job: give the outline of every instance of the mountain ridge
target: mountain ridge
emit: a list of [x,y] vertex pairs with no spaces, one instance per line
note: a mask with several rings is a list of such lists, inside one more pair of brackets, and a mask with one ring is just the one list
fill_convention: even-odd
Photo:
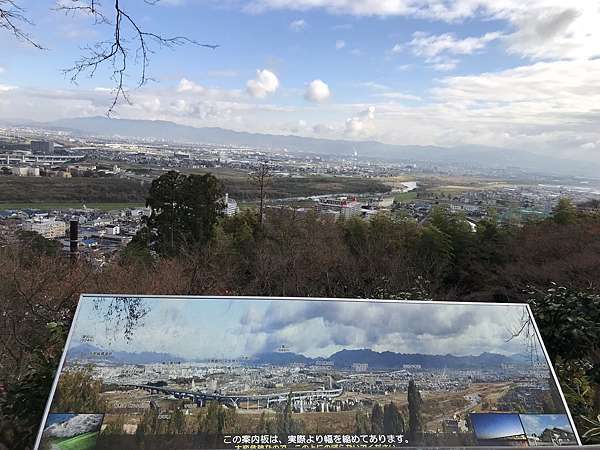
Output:
[[[351,350],[345,349],[334,353],[327,358],[321,357],[312,358],[301,354],[290,352],[263,352],[253,356],[248,361],[255,364],[285,365],[295,363],[314,365],[324,361],[332,361],[335,367],[350,368],[356,363],[367,363],[371,369],[396,369],[401,368],[406,364],[418,364],[422,367],[431,369],[442,368],[468,368],[499,367],[503,364],[524,364],[524,359],[522,355],[512,355],[508,356],[495,353],[484,352],[478,355],[457,356],[452,354],[438,355],[415,353],[377,352],[370,349],[359,349]],[[132,352],[116,351],[102,359],[107,361],[134,364],[147,364],[167,362],[203,362],[207,360],[199,359],[189,359],[163,352]],[[93,352],[105,352],[101,348],[88,344],[82,344],[69,349],[68,360],[84,359]]]
[[297,152],[326,155],[351,156],[356,150],[359,156],[384,159],[389,161],[437,164],[456,164],[474,168],[502,169],[517,168],[535,173],[542,173],[560,175],[577,175],[595,176],[600,169],[600,164],[594,162],[571,160],[548,156],[543,156],[523,150],[475,145],[464,145],[452,147],[429,145],[408,145],[388,144],[372,140],[361,141],[307,137],[290,134],[270,134],[245,132],[216,127],[195,127],[162,120],[117,119],[102,117],[86,117],[82,118],[62,119],[51,122],[30,124],[30,126],[44,127],[91,136],[134,138],[145,140],[152,139],[186,143],[245,146],[266,149],[287,149],[293,152]]

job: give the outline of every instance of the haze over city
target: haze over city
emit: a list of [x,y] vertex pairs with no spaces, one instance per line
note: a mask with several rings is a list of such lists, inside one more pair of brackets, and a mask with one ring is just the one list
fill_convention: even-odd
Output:
[[[396,144],[459,146],[468,144],[500,147],[549,156],[598,162],[599,139],[597,105],[600,100],[600,43],[596,24],[600,19],[600,13],[594,0],[566,4],[555,0],[523,2],[406,0],[390,2],[279,0],[225,1],[165,0],[150,6],[144,2],[124,5],[145,30],[168,36],[185,36],[204,44],[219,45],[215,50],[188,44],[151,53],[147,76],[155,80],[138,89],[136,85],[141,67],[132,63],[126,77],[131,103],[121,102],[113,112],[113,117],[168,120],[199,127],[214,126],[244,131],[359,140],[374,140]],[[26,13],[36,25],[25,25],[25,31],[47,49],[41,51],[17,39],[2,39],[0,66],[0,117],[3,121],[44,122],[62,118],[104,115],[113,100],[112,67],[101,66],[92,78],[82,75],[74,86],[61,70],[70,68],[86,52],[80,48],[111,37],[112,27],[106,24],[94,25],[93,19],[80,12],[51,11],[56,2],[47,0],[26,4]]]

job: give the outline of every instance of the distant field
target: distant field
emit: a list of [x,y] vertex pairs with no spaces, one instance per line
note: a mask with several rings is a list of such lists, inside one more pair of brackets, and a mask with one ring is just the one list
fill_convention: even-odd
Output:
[[401,193],[395,195],[394,198],[396,202],[405,202],[413,200],[417,198],[417,190]]
[[57,202],[18,203],[10,203],[12,202],[4,203],[0,202],[0,211],[5,210],[41,209],[47,210],[60,209],[81,209],[84,205],[88,208],[106,211],[129,208],[145,207],[145,203],[93,203],[95,202],[87,203]]
[[[102,205],[102,209],[111,209],[118,205],[143,205],[150,186],[149,182],[142,184],[138,181],[116,178],[71,178],[21,177],[5,176],[0,178],[0,204],[6,209],[14,205],[51,204],[59,206],[70,205],[76,207],[96,205]],[[306,178],[274,178],[267,192],[267,196],[273,199],[327,194],[385,192],[392,190],[389,186],[377,180],[345,177],[308,177]],[[228,170],[212,171],[223,183],[226,191],[233,198],[239,201],[251,201],[257,199],[258,192],[257,187],[250,183],[248,177],[244,172]]]
[[1,176],[0,181],[0,203],[4,204],[13,203],[68,203],[72,204],[105,203],[144,203],[149,187],[148,182],[144,185],[137,181],[115,178],[69,178],[25,177]]

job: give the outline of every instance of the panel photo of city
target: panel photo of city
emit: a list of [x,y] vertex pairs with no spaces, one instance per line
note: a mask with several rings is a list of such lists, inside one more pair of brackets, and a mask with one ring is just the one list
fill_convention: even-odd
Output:
[[[514,304],[481,304],[404,301],[363,301],[314,299],[141,297],[83,296],[79,307],[44,427],[56,415],[100,415],[102,422],[92,448],[162,448],[296,448],[450,446],[543,446],[578,445],[578,438],[538,336],[534,322],[526,306]],[[42,433],[39,448],[48,448],[51,433]]]

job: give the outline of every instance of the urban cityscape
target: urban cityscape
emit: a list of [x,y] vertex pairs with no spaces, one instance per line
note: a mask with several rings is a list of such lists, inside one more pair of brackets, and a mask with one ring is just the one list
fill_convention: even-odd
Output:
[[267,209],[295,211],[299,214],[315,213],[325,218],[361,218],[367,221],[380,213],[399,221],[426,222],[436,206],[464,216],[475,231],[479,220],[491,218],[501,224],[518,225],[548,217],[560,198],[567,198],[584,208],[594,209],[600,200],[600,180],[588,177],[551,175],[512,167],[500,169],[412,159],[397,161],[360,155],[348,141],[345,152],[330,154],[290,150],[286,148],[257,148],[245,146],[208,144],[81,136],[72,131],[59,132],[27,127],[0,128],[0,232],[0,239],[7,241],[14,239],[19,230],[37,233],[46,238],[58,241],[66,251],[70,248],[69,228],[72,220],[78,223],[77,247],[79,251],[100,267],[109,263],[134,237],[151,211],[145,204],[145,195],[154,179],[171,169],[187,173],[214,173],[230,190],[223,199],[223,215],[230,216],[257,205],[258,191],[249,178],[260,167],[268,171],[269,186],[264,197]]

